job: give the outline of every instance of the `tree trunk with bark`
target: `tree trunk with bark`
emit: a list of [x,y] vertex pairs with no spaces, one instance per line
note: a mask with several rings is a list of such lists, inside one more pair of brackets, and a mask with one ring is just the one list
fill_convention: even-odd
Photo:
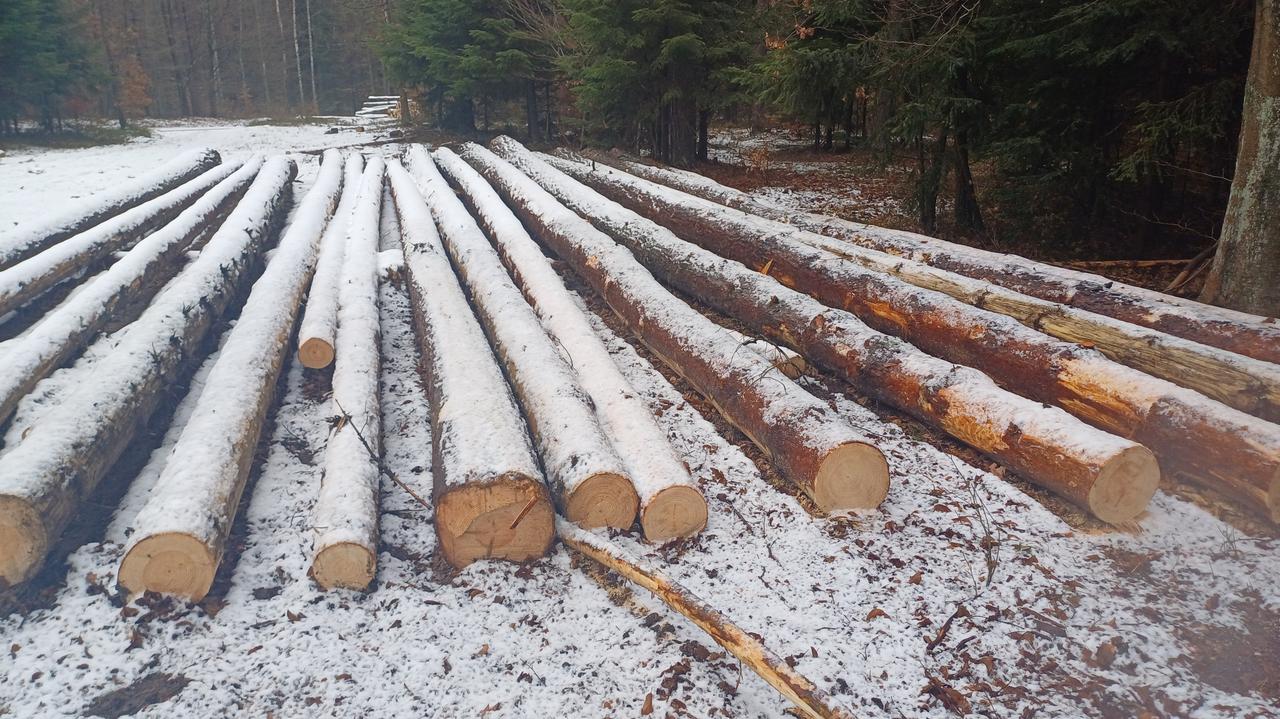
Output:
[[344,172],[344,190],[333,220],[326,228],[322,238],[316,268],[307,297],[306,306],[297,336],[297,358],[308,369],[322,369],[334,361],[334,344],[337,333],[340,284],[348,239],[348,224],[362,181],[363,158],[359,152],[352,152],[346,158]]

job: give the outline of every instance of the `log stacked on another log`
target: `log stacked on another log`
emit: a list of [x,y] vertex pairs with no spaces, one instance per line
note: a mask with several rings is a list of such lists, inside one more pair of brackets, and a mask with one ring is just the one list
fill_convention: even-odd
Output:
[[515,401],[500,368],[456,278],[428,208],[409,173],[396,161],[389,161],[387,171],[400,224],[411,299],[425,358],[427,386],[431,409],[435,523],[443,556],[459,569],[479,559],[494,558],[522,561],[544,556],[554,540],[554,513],[551,500]]
[[408,165],[430,207],[446,249],[504,368],[525,414],[562,516],[589,529],[604,526],[629,529],[637,516],[639,499],[629,474],[602,429],[592,404],[574,373],[504,269],[492,245],[419,144],[407,152]]
[[131,524],[133,531],[118,570],[118,583],[133,595],[149,591],[180,596],[196,602],[204,598],[213,583],[253,461],[259,438],[287,352],[301,300],[313,270],[319,239],[337,203],[342,183],[342,159],[337,150],[326,151],[317,180],[299,205],[267,267],[255,284],[235,325],[229,331],[198,400],[146,502]]
[[250,279],[264,247],[286,215],[294,164],[281,156],[266,162],[244,197],[198,257],[151,304],[139,319],[130,324],[102,359],[85,369],[83,380],[57,404],[45,411],[20,443],[8,449],[0,461],[0,588],[30,579],[78,509],[150,417],[185,367],[190,367],[211,327]]
[[736,341],[716,325],[668,291],[625,249],[572,212],[527,176],[478,145],[467,144],[462,154],[501,194],[518,216],[565,260],[604,298],[613,310],[650,349],[716,406],[720,413],[763,450],[784,477],[793,482],[825,512],[877,506],[887,494],[889,482],[887,462],[872,442],[861,432],[754,353],[742,352]]
[[1106,522],[1126,523],[1143,511],[1158,485],[1159,471],[1151,452],[1137,443],[1094,429],[1066,413],[1000,389],[983,373],[937,359],[898,339],[873,331],[847,311],[831,308],[764,275],[683,240],[661,226],[609,200],[537,158],[513,140],[502,137],[493,144],[539,184],[621,241],[647,266],[677,288],[754,328],[794,347],[810,359],[834,371],[865,392],[943,430],[1044,487],[1084,507]]

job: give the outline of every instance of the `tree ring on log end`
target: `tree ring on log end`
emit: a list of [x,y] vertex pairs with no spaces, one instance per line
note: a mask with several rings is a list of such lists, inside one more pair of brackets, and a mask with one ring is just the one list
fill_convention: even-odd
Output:
[[1142,446],[1134,446],[1126,449],[1107,460],[1098,473],[1088,495],[1088,505],[1091,512],[1100,519],[1111,524],[1120,524],[1132,520],[1144,511],[1158,487],[1160,475],[1159,465],[1151,451]]
[[173,532],[167,532],[144,538],[131,548],[121,563],[118,582],[134,595],[147,591],[179,596],[195,601],[203,599],[212,585],[217,566],[216,560],[206,545],[191,535]]
[[0,588],[17,584],[30,579],[38,569],[48,548],[48,538],[39,515],[27,501],[18,497],[0,496]]
[[696,488],[685,486],[672,486],[659,491],[647,504],[641,514],[641,524],[646,540],[653,543],[662,543],[670,540],[694,536],[706,526],[708,512],[706,500]]
[[859,442],[842,444],[830,451],[822,461],[814,478],[811,496],[821,509],[828,512],[862,508],[873,508],[879,505],[887,495],[889,487],[889,471],[887,462],[882,453],[874,446]]
[[612,473],[598,473],[583,480],[566,500],[565,513],[567,519],[586,529],[605,527],[628,529],[634,522],[640,501],[631,482],[625,477]]
[[372,581],[376,572],[376,556],[365,547],[355,542],[341,542],[325,547],[316,553],[311,570],[312,576],[321,587],[327,590],[336,588],[365,590]]
[[334,350],[331,344],[319,338],[312,337],[305,340],[300,346],[297,352],[298,358],[304,367],[311,369],[323,369],[334,361]]
[[554,537],[554,512],[545,487],[540,481],[520,474],[511,473],[486,482],[472,482],[459,485],[442,495],[438,503],[435,523],[443,554],[452,565],[460,569],[479,559],[504,559],[520,562],[543,556],[549,549]]

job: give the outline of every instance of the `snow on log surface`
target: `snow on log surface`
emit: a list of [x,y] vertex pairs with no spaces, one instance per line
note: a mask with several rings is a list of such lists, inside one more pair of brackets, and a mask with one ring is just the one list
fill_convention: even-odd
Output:
[[102,260],[112,253],[132,246],[148,234],[172,220],[202,194],[234,172],[235,165],[217,165],[175,189],[78,234],[0,272],[0,317],[16,309],[54,285],[86,267]]
[[575,374],[505,270],[497,254],[478,225],[419,144],[407,151],[408,166],[433,214],[443,242],[481,322],[522,406],[561,515],[585,527],[630,528],[635,521],[639,500],[627,470],[605,434],[590,400]]
[[[797,212],[755,199],[749,195],[693,172],[623,161],[622,169],[704,198],[853,244],[926,263],[934,267],[992,283],[1020,293],[1146,327],[1157,331],[1268,362],[1280,363],[1280,325],[1275,318],[1268,318],[1190,300],[1126,284],[1094,274],[1038,262],[1023,257],[974,248],[915,233],[884,228],[809,212]],[[596,153],[592,156],[613,163]]]
[[[805,233],[783,224],[754,216],[608,168],[591,169],[551,157],[554,164],[711,251],[765,273],[791,288],[801,288],[821,302],[853,312],[875,329],[899,337],[939,357],[983,370],[1011,391],[1061,407],[1096,426],[1142,443],[1156,453],[1168,477],[1186,477],[1227,494],[1257,512],[1280,518],[1280,507],[1272,500],[1280,473],[1280,427],[1174,384],[1110,360],[1097,351],[1055,339],[1008,316],[969,305],[945,293],[925,289],[833,256],[798,238]],[[1248,359],[1265,367],[1280,368]]]
[[826,405],[785,377],[764,358],[741,350],[736,341],[715,324],[666,290],[630,252],[568,209],[530,178],[482,147],[468,143],[461,155],[497,189],[524,221],[585,279],[650,349],[706,396],[718,410],[766,453],[781,472],[827,511],[878,506],[888,492],[888,466],[883,456],[865,434],[841,419]]
[[608,230],[665,280],[730,316],[798,349],[808,358],[828,367],[867,393],[937,427],[1110,522],[1127,522],[1143,511],[1158,485],[1159,470],[1149,450],[1131,441],[1088,426],[1060,409],[1045,406],[998,388],[986,374],[927,355],[906,342],[874,331],[848,311],[831,308],[733,260],[727,259],[679,238],[667,229],[610,200],[539,159],[512,139],[500,136],[493,144],[532,178],[578,212]]
[[520,222],[484,178],[446,147],[433,152],[434,159],[446,176],[460,188],[478,222],[485,228],[510,272],[545,327],[567,355],[614,446],[627,467],[640,502],[640,523],[647,539],[656,543],[693,535],[706,526],[707,508],[705,499],[647,407],[621,373],[584,312],[548,260]]
[[457,279],[428,208],[411,175],[395,160],[387,162],[387,171],[403,237],[406,272],[427,369],[425,380],[431,404],[433,492],[436,528],[442,553],[455,567],[463,567],[478,559],[495,558],[523,561],[545,555],[554,540],[554,509],[523,420],[497,361]]
[[263,164],[260,157],[246,163],[230,163],[226,166],[235,170],[170,223],[140,242],[107,270],[91,280],[22,335],[0,344],[0,424],[12,415],[20,399],[51,371],[65,362],[86,345],[109,322],[120,323],[134,318],[120,315],[121,304],[137,306],[155,294],[183,265],[182,256],[190,244],[227,214],[244,193]]
[[155,198],[213,168],[222,160],[219,153],[211,149],[198,149],[184,152],[159,168],[131,183],[78,201],[60,203],[62,209],[56,217],[33,226],[22,226],[0,237],[0,270],[5,269],[105,220]]
[[[338,302],[332,394],[333,415],[340,418],[330,433],[324,456],[324,473],[312,517],[315,530],[311,574],[321,587],[364,590],[375,577],[377,564],[379,491],[382,432],[379,399],[380,345],[378,257],[380,212],[383,195],[384,161],[375,155],[362,175],[353,179],[349,171],[362,163],[347,160],[341,213],[344,203],[352,214],[343,224],[342,275],[337,285]],[[325,235],[325,242],[338,219],[336,215]],[[358,198],[348,203],[351,194]]]
[[362,184],[363,156],[357,152],[351,152],[346,159],[344,169],[344,191],[332,220],[326,228],[322,238],[314,275],[307,295],[305,308],[297,336],[297,356],[305,367],[316,369],[327,367],[333,360],[339,302],[339,285],[344,272],[345,247],[348,241],[348,224],[354,202]]
[[150,305],[140,318],[116,335],[99,341],[113,345],[103,358],[88,368],[82,381],[75,382],[59,403],[46,410],[0,458],[0,586],[24,581],[32,576],[71,518],[163,399],[165,391],[243,285],[249,281],[265,243],[284,216],[295,166],[282,156],[267,161],[241,201],[201,253]]
[[288,349],[301,299],[313,270],[319,240],[341,193],[343,159],[335,149],[325,152],[317,181],[302,200],[225,341],[196,406],[148,500],[131,523],[134,529],[118,572],[118,582],[133,595],[148,591],[178,595],[199,602],[212,584],[252,463],[260,434]]

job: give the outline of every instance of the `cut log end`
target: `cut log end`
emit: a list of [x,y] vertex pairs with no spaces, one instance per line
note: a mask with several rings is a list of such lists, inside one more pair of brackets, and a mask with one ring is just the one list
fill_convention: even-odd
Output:
[[707,501],[697,489],[686,486],[672,486],[660,491],[649,501],[641,515],[641,524],[646,540],[653,543],[661,543],[676,539],[694,536],[705,528],[708,516]]
[[877,507],[887,495],[890,482],[888,464],[882,453],[872,445],[856,442],[841,445],[829,452],[822,462],[814,479],[811,496],[821,509],[828,512]]
[[502,559],[520,562],[543,556],[550,548],[554,535],[554,512],[545,486],[535,479],[517,474],[503,476],[489,482],[475,482],[457,486],[439,498],[436,519],[437,532],[445,558],[455,567],[460,569],[479,559]]
[[1109,459],[1100,470],[1090,490],[1088,497],[1089,508],[1097,518],[1112,524],[1122,524],[1132,520],[1145,510],[1159,485],[1160,471],[1158,463],[1151,451],[1141,445],[1128,448]]
[[132,547],[121,563],[118,582],[133,596],[147,591],[183,597],[193,601],[202,601],[212,585],[218,562],[207,546],[191,535],[180,533],[163,533],[145,538]]
[[351,542],[340,542],[324,548],[317,552],[312,564],[311,573],[316,582],[325,590],[331,590],[336,588],[358,590],[365,590],[372,581],[376,572],[376,557],[367,547]]
[[586,478],[566,500],[565,515],[568,520],[588,529],[603,527],[627,529],[634,523],[640,501],[631,482],[625,477],[612,473],[600,473]]
[[34,508],[26,501],[16,497],[0,496],[0,589],[26,581],[38,570],[41,559],[45,556],[48,539],[43,523]]
[[319,338],[313,337],[303,341],[299,347],[297,353],[298,358],[304,367],[311,369],[322,369],[330,365],[334,359],[334,350],[331,343]]

